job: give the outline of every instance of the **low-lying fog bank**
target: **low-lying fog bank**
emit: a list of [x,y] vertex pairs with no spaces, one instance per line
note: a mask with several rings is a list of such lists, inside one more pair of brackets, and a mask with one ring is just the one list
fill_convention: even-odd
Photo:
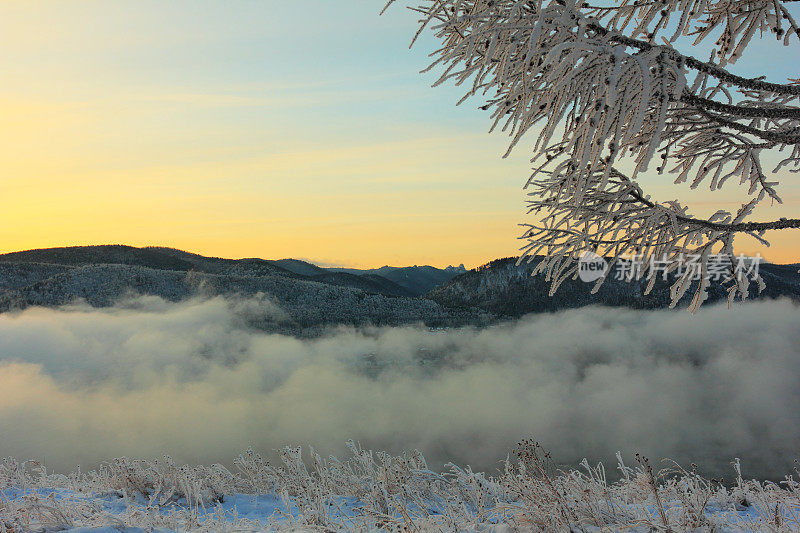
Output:
[[102,310],[76,306],[56,310],[37,308],[0,316],[0,456],[44,459],[50,468],[90,467],[115,456],[155,457],[167,452],[180,462],[225,462],[251,445],[264,453],[287,444],[311,444],[321,451],[342,454],[346,439],[357,439],[366,447],[396,452],[419,448],[437,469],[448,460],[492,471],[522,437],[535,436],[561,461],[604,460],[611,472],[615,450],[698,463],[703,473],[731,478],[730,460],[740,457],[748,477],[782,477],[800,454],[800,307],[788,301],[754,302],[728,310],[723,306],[703,308],[699,313],[591,308],[528,317],[496,327],[432,332],[424,327],[337,329],[317,339],[300,339],[255,331],[246,326],[253,315],[273,314],[278,320],[283,312],[265,297],[238,300],[218,298],[173,304],[156,298],[139,298]]

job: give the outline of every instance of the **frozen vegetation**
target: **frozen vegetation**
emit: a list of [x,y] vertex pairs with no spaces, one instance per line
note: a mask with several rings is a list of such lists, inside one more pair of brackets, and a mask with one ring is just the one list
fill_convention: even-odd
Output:
[[[408,5],[419,17],[412,44],[430,31],[436,39],[427,70],[437,76],[434,86],[451,83],[465,91],[459,103],[475,99],[491,116],[491,131],[502,131],[511,137],[507,152],[530,149],[532,170],[523,183],[528,196],[524,256],[541,256],[536,272],[545,276],[554,293],[578,272],[580,256],[589,249],[615,263],[627,256],[644,256],[644,267],[650,275],[665,271],[676,274],[669,296],[674,305],[689,294],[688,304],[694,311],[707,299],[709,287],[720,281],[729,290],[729,299],[747,299],[756,287],[763,290],[765,282],[756,271],[735,272],[735,236],[750,235],[766,246],[775,230],[800,229],[800,219],[783,217],[767,222],[751,220],[769,204],[780,204],[779,182],[800,168],[800,108],[800,90],[789,69],[782,72],[790,79],[768,82],[766,69],[734,68],[750,44],[764,53],[769,42],[796,47],[800,33],[793,0],[754,3],[750,0],[577,2],[561,0],[422,0],[411,2],[389,0],[384,11],[394,4]],[[739,182],[740,205],[737,210],[720,209],[707,217],[684,199],[652,197],[655,175],[675,183],[720,190],[725,183]],[[729,276],[723,281],[701,276],[696,284],[694,271],[683,267],[688,255],[704,273],[710,271],[718,253],[727,258]],[[797,52],[775,47],[773,54],[777,65]],[[597,278],[594,290],[598,290],[607,278]],[[654,286],[645,284],[644,295]]]
[[178,465],[168,456],[152,461],[118,458],[90,472],[77,471],[64,475],[48,473],[41,463],[6,460],[0,463],[0,531],[107,531],[164,530],[197,531],[512,531],[796,531],[800,526],[800,484],[791,475],[779,482],[744,481],[738,460],[732,464],[733,479],[729,483],[701,478],[693,465],[688,471],[673,463],[660,470],[641,456],[633,466],[618,460],[619,481],[609,483],[603,464],[591,465],[585,460],[577,469],[560,470],[538,443],[523,441],[503,466],[503,472],[493,477],[451,464],[442,474],[431,470],[419,451],[399,456],[363,450],[351,441],[349,459],[323,458],[312,450],[303,458],[301,448],[284,448],[275,466],[250,449],[235,459],[232,470],[218,464],[210,466]]

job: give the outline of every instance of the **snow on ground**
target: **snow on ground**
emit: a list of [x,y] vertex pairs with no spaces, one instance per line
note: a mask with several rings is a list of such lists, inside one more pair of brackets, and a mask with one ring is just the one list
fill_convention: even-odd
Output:
[[[37,489],[33,490],[12,489],[3,491],[2,499],[23,502],[39,502],[41,510],[47,507],[53,510],[53,516],[57,517],[56,509],[72,508],[77,510],[91,508],[94,512],[103,513],[108,526],[82,526],[79,520],[65,520],[61,523],[36,521],[29,524],[35,530],[61,530],[73,533],[135,533],[149,531],[171,532],[189,529],[266,531],[287,529],[296,530],[316,530],[321,529],[308,524],[295,504],[288,507],[281,498],[272,494],[261,495],[235,494],[223,497],[223,501],[193,509],[184,497],[164,507],[152,508],[143,497],[124,497],[120,495],[85,494],[63,489]],[[717,531],[742,531],[758,529],[759,510],[752,507],[735,510],[709,505],[705,514],[710,522],[724,526]],[[352,498],[338,498],[334,505],[339,506],[343,529],[381,529],[377,527],[364,528],[357,518],[359,509],[364,503]],[[476,531],[502,531],[519,528],[509,523],[488,521],[469,529]],[[434,521],[426,521],[432,529],[448,530],[445,524],[438,524]],[[603,528],[588,524],[578,530],[597,531]],[[627,526],[627,530],[648,531],[647,527]],[[646,511],[656,515],[656,510],[650,506]],[[132,522],[142,524],[138,527],[125,525]],[[786,530],[794,530],[790,523]]]
[[429,470],[420,452],[399,456],[364,450],[349,442],[353,457],[343,462],[333,457],[324,459],[312,452],[304,458],[299,448],[287,448],[281,453],[282,466],[272,466],[251,449],[234,460],[235,468],[177,465],[167,457],[158,461],[118,459],[96,470],[65,475],[48,473],[36,462],[19,463],[10,458],[0,462],[0,533],[30,531],[110,532],[115,531],[464,531],[726,531],[800,531],[800,485],[789,476],[781,483],[745,481],[739,475],[731,487],[679,468],[655,472],[646,458],[639,458],[638,466],[632,468],[619,461],[620,481],[608,482],[604,468],[583,463],[580,470],[559,471],[536,443],[522,442],[515,462],[508,462],[504,473],[495,478],[451,465],[450,470],[441,474]]

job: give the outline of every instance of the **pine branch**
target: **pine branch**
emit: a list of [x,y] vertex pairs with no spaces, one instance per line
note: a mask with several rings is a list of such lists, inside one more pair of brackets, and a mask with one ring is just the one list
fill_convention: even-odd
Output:
[[778,107],[747,107],[727,104],[695,95],[686,90],[681,97],[681,100],[693,105],[736,116],[746,118],[756,118],[789,119],[800,120],[800,108]]
[[800,96],[800,84],[782,84],[767,82],[757,78],[747,78],[733,74],[718,65],[703,61],[691,56],[682,54],[673,48],[660,46],[611,31],[596,22],[587,24],[587,27],[595,31],[600,35],[607,36],[612,40],[624,45],[641,50],[651,50],[655,48],[660,48],[673,59],[684,64],[688,67],[713,77],[723,82],[736,86],[740,88],[785,95]]
[[[761,130],[745,124],[738,123],[734,121],[714,114],[701,107],[694,107],[700,114],[709,120],[723,126],[748,134],[758,137],[769,142],[769,147],[773,147],[778,144],[793,145],[800,144],[800,133],[796,134],[789,132],[785,133],[776,131]],[[798,131],[797,127],[792,131]]]
[[[707,220],[675,214],[675,218],[679,221],[690,224],[722,232],[742,232],[755,233],[769,230],[792,229],[800,229],[800,219],[792,219],[782,218],[778,220],[767,222],[746,222],[730,224],[718,223]],[[647,199],[638,191],[638,187],[632,187],[629,192],[630,196],[647,207],[669,209]],[[614,176],[625,182],[632,184],[632,180],[628,177],[616,169],[612,169],[611,172]]]
[[[523,235],[528,241],[524,254],[545,254],[541,268],[556,291],[561,282],[576,271],[574,262],[587,247],[602,247],[612,258],[640,252],[666,258],[674,266],[682,254],[699,254],[701,268],[706,268],[711,250],[719,245],[724,253],[732,256],[734,235],[745,233],[768,245],[762,236],[765,231],[800,228],[800,219],[747,222],[759,201],[768,198],[781,202],[774,186],[762,168],[762,151],[790,149],[773,171],[787,165],[800,166],[800,82],[780,84],[734,75],[723,66],[736,60],[758,30],[773,30],[776,35],[797,33],[797,25],[778,0],[753,4],[747,0],[658,0],[621,0],[616,7],[597,11],[577,0],[427,0],[419,4],[420,30],[430,25],[442,43],[428,69],[443,69],[435,85],[450,81],[468,87],[462,101],[481,94],[486,100],[483,109],[491,109],[492,127],[512,136],[507,155],[530,130],[538,132],[533,147],[535,168],[525,187],[530,191],[529,213],[547,215]],[[748,200],[734,213],[720,210],[708,219],[694,218],[679,201],[656,203],[645,196],[637,185],[613,168],[623,157],[634,162],[634,177],[646,173],[658,155],[661,159],[655,169],[661,174],[672,160],[678,183],[690,180],[693,188],[708,179],[713,191],[734,177],[749,185]],[[719,25],[724,26],[719,65],[682,54],[670,44],[680,35],[694,35],[699,42]],[[653,43],[674,10],[682,16],[672,39],[660,45]],[[673,304],[682,298],[690,284],[685,276],[673,286]],[[748,279],[737,279],[729,294],[748,297]],[[694,310],[703,302],[709,284],[703,279],[691,303]],[[749,279],[764,285],[757,275]]]

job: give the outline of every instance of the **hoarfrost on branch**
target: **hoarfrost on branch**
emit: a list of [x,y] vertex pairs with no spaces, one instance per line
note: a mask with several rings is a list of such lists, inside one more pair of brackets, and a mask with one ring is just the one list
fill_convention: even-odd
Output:
[[[727,70],[743,53],[754,36],[768,33],[796,53],[800,32],[790,7],[795,0],[625,0],[601,3],[568,0],[424,0],[410,8],[420,14],[420,27],[414,40],[429,26],[441,43],[428,70],[442,71],[436,85],[449,81],[468,87],[462,101],[474,96],[486,99],[482,109],[491,110],[492,127],[512,136],[509,153],[529,131],[533,133],[533,172],[527,183],[529,210],[539,221],[525,225],[523,257],[545,256],[534,272],[546,274],[553,294],[564,280],[576,276],[580,255],[588,249],[607,257],[612,265],[626,256],[668,257],[670,271],[680,271],[680,257],[697,254],[704,273],[710,256],[721,253],[734,260],[733,241],[737,233],[747,233],[766,245],[766,230],[800,228],[800,218],[755,223],[749,219],[759,201],[781,202],[772,174],[782,168],[800,173],[800,81],[791,79],[785,84],[738,76]],[[657,201],[643,191],[636,178],[646,171],[674,174],[676,183],[688,182],[693,189],[704,183],[714,190],[733,180],[746,185],[746,200],[736,212],[720,210],[707,219],[696,217],[680,201]],[[749,277],[730,274],[724,282],[729,285],[729,300],[747,298],[750,282],[765,286],[757,273]],[[679,52],[677,41],[696,44],[716,38],[708,61]],[[671,292],[674,306],[692,285],[687,275],[677,275]],[[690,309],[696,310],[707,297],[709,281],[705,275],[696,286]],[[775,169],[765,169],[761,159],[768,151],[780,155]],[[592,289],[596,292],[606,278],[602,277]]]

